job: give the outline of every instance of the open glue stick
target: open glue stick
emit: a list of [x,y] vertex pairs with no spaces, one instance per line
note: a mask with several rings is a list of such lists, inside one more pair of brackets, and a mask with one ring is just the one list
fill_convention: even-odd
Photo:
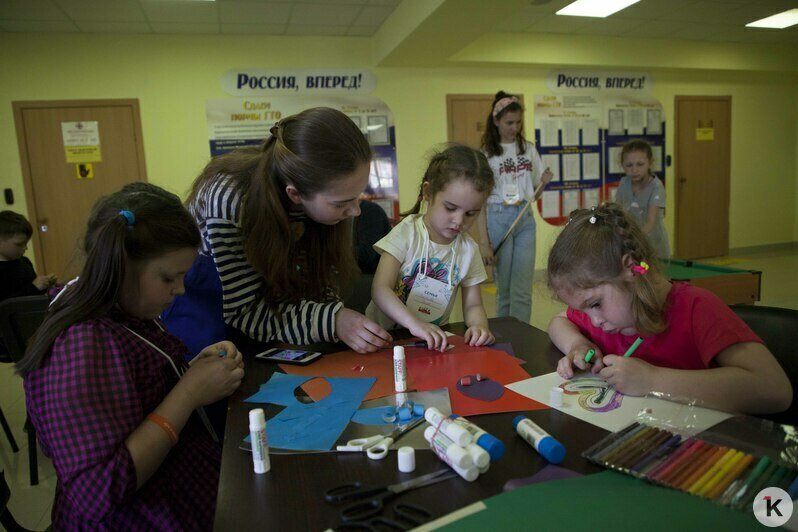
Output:
[[400,346],[394,346],[393,351],[394,376],[395,382],[395,392],[405,392],[407,387],[407,376],[406,361],[404,347]]
[[565,457],[566,451],[563,445],[526,417],[520,415],[513,419],[513,427],[522,438],[533,447],[548,461],[553,464],[559,464]]

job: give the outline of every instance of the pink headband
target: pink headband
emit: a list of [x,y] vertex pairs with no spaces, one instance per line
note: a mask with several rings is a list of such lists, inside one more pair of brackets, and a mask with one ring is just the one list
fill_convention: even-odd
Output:
[[503,110],[512,103],[518,103],[519,101],[517,97],[513,96],[511,97],[505,97],[496,102],[493,109],[492,116],[495,118]]

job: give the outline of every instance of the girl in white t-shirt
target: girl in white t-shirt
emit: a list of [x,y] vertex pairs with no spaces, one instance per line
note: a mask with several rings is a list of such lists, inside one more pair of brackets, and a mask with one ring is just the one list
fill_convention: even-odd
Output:
[[[406,328],[414,335],[426,341],[430,349],[446,350],[447,338],[439,326],[447,323],[458,287],[462,286],[463,317],[467,327],[464,340],[470,345],[477,346],[492,343],[494,338],[489,329],[479,286],[487,277],[477,243],[466,233],[477,217],[494,185],[493,174],[484,155],[479,151],[455,143],[432,157],[422,182],[418,201],[397,226],[374,246],[381,256],[372,287],[372,301],[365,314],[387,329],[398,325]],[[420,214],[422,203],[426,205],[425,213]]]
[[[481,238],[481,254],[486,265],[494,265],[494,279],[497,289],[496,311],[497,317],[512,316],[525,323],[530,323],[532,308],[532,284],[535,267],[536,225],[529,203],[536,201],[542,192],[538,187],[551,181],[553,175],[549,168],[544,169],[541,158],[535,147],[526,140],[523,134],[523,118],[524,108],[517,97],[501,91],[496,94],[487,122],[481,146],[495,175],[495,185],[488,197],[486,209],[477,224]],[[507,239],[495,256],[494,250],[507,233]],[[513,227],[516,218],[519,222]]]

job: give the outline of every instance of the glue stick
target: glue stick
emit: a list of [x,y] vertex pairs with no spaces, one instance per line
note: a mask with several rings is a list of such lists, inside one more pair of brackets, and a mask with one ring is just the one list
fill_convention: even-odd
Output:
[[393,351],[394,374],[395,384],[395,390],[398,392],[405,392],[407,387],[406,359],[405,356],[404,347],[400,346],[394,346]]
[[445,434],[458,446],[463,447],[472,442],[472,435],[467,429],[455,423],[450,419],[446,418],[436,407],[428,407],[424,414],[426,420],[434,427]]
[[452,449],[458,449],[458,447],[452,443],[445,447],[441,444],[441,440],[448,439],[445,435],[439,432],[435,436],[433,441],[432,436],[435,432],[435,427],[428,427],[425,431],[424,436],[430,444],[433,451],[439,458],[447,464],[459,475],[464,479],[470,482],[475,480],[479,475],[479,471],[472,463],[466,467],[462,467],[459,463],[470,463],[471,459],[461,447],[458,452],[464,457],[457,461],[453,460],[450,455],[457,455],[458,451]]
[[489,453],[490,461],[496,462],[503,456],[505,449],[504,443],[500,440],[482,429],[482,428],[463,417],[452,414],[450,419],[470,432],[472,436],[473,442]]
[[258,474],[267,473],[270,469],[270,462],[268,452],[268,446],[266,434],[266,426],[264,410],[260,408],[249,411],[249,426],[253,459],[254,472]]
[[548,461],[553,464],[559,464],[565,457],[566,451],[563,445],[552,437],[537,425],[526,417],[520,415],[513,419],[513,426],[519,435],[528,443],[532,446]]
[[434,426],[426,427],[424,434],[425,439],[430,443],[433,448],[440,451],[448,457],[452,464],[460,468],[470,468],[474,466],[473,460],[464,448],[456,444],[442,432],[436,430]]

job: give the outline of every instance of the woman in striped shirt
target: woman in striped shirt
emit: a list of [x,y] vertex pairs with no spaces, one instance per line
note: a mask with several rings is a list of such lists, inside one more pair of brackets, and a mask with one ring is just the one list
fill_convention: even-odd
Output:
[[362,132],[344,113],[320,106],[283,119],[270,129],[271,135],[258,147],[246,147],[212,159],[194,183],[186,204],[199,224],[203,242],[200,255],[186,277],[186,292],[162,315],[171,331],[185,341],[192,353],[213,342],[241,332],[257,341],[279,341],[294,344],[341,340],[358,352],[371,352],[389,345],[391,337],[384,329],[361,314],[343,307],[338,294],[356,271],[351,242],[351,218],[359,214],[359,196],[368,184],[371,150]]

